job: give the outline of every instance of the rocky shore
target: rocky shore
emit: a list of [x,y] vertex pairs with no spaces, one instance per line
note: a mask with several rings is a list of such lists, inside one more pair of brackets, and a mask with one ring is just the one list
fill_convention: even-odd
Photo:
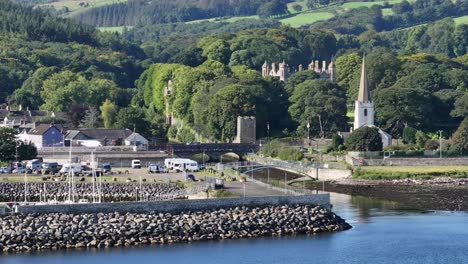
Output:
[[242,207],[192,212],[183,212],[176,214],[165,213],[133,214],[129,213],[125,214],[114,213],[108,214],[58,214],[12,215],[0,217],[0,252],[13,252],[51,250],[71,248],[101,248],[151,244],[160,244],[206,240],[215,240],[296,234],[313,234],[346,230],[352,227],[327,208],[316,206],[269,206],[262,208],[257,207],[253,208]]
[[[150,199],[157,196],[175,192],[182,189],[175,184],[171,183],[148,183],[142,184],[142,190],[139,190],[140,185],[137,183],[113,183],[103,182],[102,187],[103,199],[108,202],[125,201],[134,201],[140,194],[142,191],[142,197]],[[27,200],[34,202],[40,201],[40,196],[43,199],[45,192],[46,200],[53,200],[62,201],[67,199],[69,190],[69,185],[65,182],[48,182],[46,183],[32,182],[27,184]],[[25,186],[24,183],[16,183],[0,182],[0,202],[15,201],[24,201]],[[93,192],[93,188],[92,183],[76,183],[76,191],[77,197],[91,199]]]
[[325,191],[341,193],[357,196],[374,197],[380,199],[398,202],[403,207],[411,209],[432,210],[468,211],[468,184],[465,184],[467,179],[459,178],[437,178],[425,180],[416,180],[412,179],[391,181],[387,180],[367,180],[351,179],[334,182],[325,182],[324,186],[320,182],[308,183],[308,188],[321,190],[324,187]]

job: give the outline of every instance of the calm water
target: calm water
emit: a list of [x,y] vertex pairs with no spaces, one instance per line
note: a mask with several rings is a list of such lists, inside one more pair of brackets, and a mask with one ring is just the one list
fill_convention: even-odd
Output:
[[64,251],[45,253],[0,256],[0,264],[35,263],[75,263],[79,264],[106,263],[120,264],[127,263],[214,263],[218,264],[243,263],[267,264],[282,263],[294,264],[305,263],[426,263],[468,263],[468,213],[440,212],[420,212],[400,209],[397,204],[344,195],[333,195],[334,211],[346,219],[354,227],[350,231],[314,236],[304,236],[242,240],[202,242],[196,243],[103,250]]

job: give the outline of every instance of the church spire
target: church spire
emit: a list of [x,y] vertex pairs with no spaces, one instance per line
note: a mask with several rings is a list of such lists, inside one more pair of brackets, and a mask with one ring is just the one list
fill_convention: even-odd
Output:
[[369,102],[370,100],[369,95],[367,78],[365,66],[365,54],[363,57],[361,73],[360,85],[359,89],[358,100],[356,101],[363,102]]

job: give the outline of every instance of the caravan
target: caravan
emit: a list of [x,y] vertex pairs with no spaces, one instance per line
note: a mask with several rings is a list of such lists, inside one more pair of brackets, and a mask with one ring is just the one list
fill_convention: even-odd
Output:
[[82,167],[80,163],[69,163],[63,165],[59,172],[60,175],[64,175],[70,173],[72,173],[77,174],[77,175],[82,173]]
[[199,167],[197,162],[193,160],[187,159],[171,158],[169,159],[165,159],[165,165],[168,170],[173,170],[177,172],[188,171],[194,172],[199,170]]

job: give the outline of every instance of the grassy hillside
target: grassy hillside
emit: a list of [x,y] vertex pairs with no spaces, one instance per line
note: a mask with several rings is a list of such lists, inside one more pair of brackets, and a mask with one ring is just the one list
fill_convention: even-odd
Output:
[[58,10],[61,10],[65,8],[68,9],[67,16],[72,16],[77,13],[97,7],[108,5],[116,3],[126,2],[128,0],[72,0],[56,0],[56,1],[49,3],[40,5],[38,6],[52,7]]
[[[299,27],[312,24],[318,21],[328,20],[336,15],[334,14],[340,14],[352,9],[363,7],[369,7],[375,5],[384,5],[386,1],[366,2],[350,2],[342,4],[338,4],[311,9],[308,8],[305,0],[302,0],[294,2],[288,3],[288,9],[291,14],[277,19],[285,24],[295,27]],[[244,19],[258,19],[258,16],[248,16],[244,17],[218,18],[214,18],[191,21],[186,23],[195,23],[204,21],[219,22],[221,21],[226,22],[232,22]],[[383,8],[383,15],[386,16],[393,15],[393,12],[391,8]],[[298,12],[292,8],[297,4],[303,7],[302,11]],[[404,0],[391,0],[387,3],[393,4],[402,2]],[[414,0],[410,0],[412,3]]]
[[468,15],[465,16],[454,18],[455,24],[459,25],[460,24],[468,24]]
[[285,18],[280,20],[283,24],[287,24],[293,27],[298,27],[309,24],[312,24],[318,21],[328,20],[329,19],[335,16],[334,15],[333,13],[325,12],[311,12],[309,13],[305,12],[301,12],[303,13],[298,13],[298,14],[291,17]]

